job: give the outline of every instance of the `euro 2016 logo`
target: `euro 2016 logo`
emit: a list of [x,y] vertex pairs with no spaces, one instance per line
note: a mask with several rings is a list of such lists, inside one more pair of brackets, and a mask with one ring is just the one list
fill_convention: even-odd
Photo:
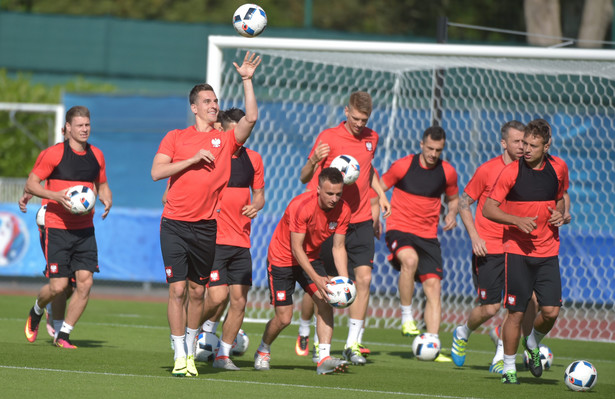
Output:
[[28,247],[29,235],[24,222],[20,217],[10,212],[0,212],[0,267],[12,265],[21,259],[27,251]]

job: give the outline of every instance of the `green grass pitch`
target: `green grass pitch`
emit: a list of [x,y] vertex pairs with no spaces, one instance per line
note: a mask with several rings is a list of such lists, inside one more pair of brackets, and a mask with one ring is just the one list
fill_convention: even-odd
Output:
[[[498,375],[487,373],[494,347],[488,336],[475,333],[470,339],[466,364],[461,369],[449,364],[417,361],[411,354],[411,339],[402,337],[399,330],[367,329],[364,338],[372,353],[366,366],[351,366],[346,374],[317,376],[310,356],[298,358],[293,351],[298,326],[289,326],[273,344],[270,372],[261,372],[253,370],[253,354],[260,340],[265,324],[247,323],[243,327],[251,340],[247,353],[234,359],[242,371],[234,372],[213,369],[209,363],[197,363],[200,374],[197,378],[177,378],[170,375],[172,360],[166,316],[166,303],[92,299],[71,337],[78,350],[66,350],[53,347],[42,320],[37,342],[31,344],[26,341],[23,330],[28,311],[34,301],[34,297],[1,295],[0,333],[2,349],[0,359],[1,398],[15,398],[36,396],[55,398],[145,398],[206,397],[245,398],[259,397],[298,398],[330,397],[341,398],[384,398],[388,397],[437,398],[526,398],[537,399],[587,397],[594,399],[615,397],[615,343],[561,340],[545,338],[544,342],[554,352],[554,365],[539,378],[535,378],[520,366],[521,355],[518,359],[520,386],[501,385]],[[563,373],[568,364],[577,359],[590,360],[598,370],[598,384],[590,393],[570,392],[563,383]],[[335,330],[332,353],[340,357],[347,330],[341,326]],[[451,334],[440,335],[445,353],[450,353]]]

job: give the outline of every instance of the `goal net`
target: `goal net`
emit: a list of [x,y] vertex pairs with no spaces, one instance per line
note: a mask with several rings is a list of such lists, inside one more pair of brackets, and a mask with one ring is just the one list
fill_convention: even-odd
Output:
[[[243,89],[232,62],[241,63],[246,50],[255,51],[264,58],[255,76],[255,88],[259,105],[259,121],[247,145],[261,154],[265,164],[267,205],[253,223],[252,244],[254,286],[249,295],[248,318],[264,319],[272,315],[266,279],[266,256],[269,239],[288,202],[304,190],[298,176],[318,133],[344,120],[343,110],[351,91],[366,90],[373,96],[374,108],[368,125],[379,133],[381,138],[373,165],[383,174],[395,160],[411,153],[417,153],[422,132],[436,120],[447,131],[447,143],[443,157],[457,169],[461,191],[480,164],[501,153],[499,131],[503,123],[515,119],[525,123],[536,118],[544,118],[552,124],[554,139],[551,152],[567,161],[570,171],[570,188],[573,222],[561,229],[560,259],[564,301],[560,318],[550,336],[566,338],[615,341],[615,270],[613,262],[615,234],[614,191],[615,133],[615,51],[337,41],[257,38],[248,40],[232,37],[209,36],[207,81],[217,90],[222,109],[243,106]],[[444,261],[442,330],[447,331],[466,320],[470,309],[476,302],[470,269],[471,243],[459,218],[459,227],[449,232],[439,232]],[[400,315],[396,272],[388,264],[386,246],[382,237],[376,244],[372,291],[366,326],[400,328]],[[422,290],[418,284],[413,305],[414,317],[421,318]],[[483,331],[502,321],[502,312],[484,325]],[[345,323],[347,313],[337,311],[338,323]],[[301,291],[295,294],[295,303],[300,303]]]

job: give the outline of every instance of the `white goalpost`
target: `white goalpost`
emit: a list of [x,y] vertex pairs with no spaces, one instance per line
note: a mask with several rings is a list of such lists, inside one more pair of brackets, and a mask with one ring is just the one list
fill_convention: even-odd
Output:
[[[217,92],[223,109],[243,106],[243,90],[232,62],[241,63],[246,50],[255,51],[264,58],[254,78],[259,110],[259,121],[247,145],[261,154],[265,164],[267,205],[253,223],[252,246],[254,286],[249,295],[248,318],[261,319],[271,316],[266,279],[266,253],[270,237],[289,200],[304,190],[299,180],[299,172],[319,132],[344,120],[343,109],[352,90],[369,91],[375,103],[369,124],[381,137],[373,166],[384,173],[395,159],[419,151],[420,134],[433,123],[435,114],[448,135],[443,157],[458,170],[460,191],[481,163],[501,153],[499,138],[500,126],[513,118],[525,122],[542,117],[552,123],[554,139],[551,152],[567,161],[570,171],[573,222],[560,230],[562,246],[560,256],[564,304],[561,315],[551,336],[567,338],[615,341],[615,263],[615,214],[611,209],[615,196],[612,187],[615,177],[615,50],[597,50],[355,41],[209,36],[207,80]],[[461,222],[452,232],[439,232],[444,261],[443,300],[443,331],[465,320],[475,300],[470,268],[471,245]],[[377,240],[371,301],[367,325],[398,329],[400,312],[397,292],[397,273],[387,263],[388,252],[383,238]],[[422,293],[419,286],[413,306],[415,315],[420,318]],[[484,327],[502,321],[503,312]],[[338,312],[338,319],[346,319],[346,312]]]

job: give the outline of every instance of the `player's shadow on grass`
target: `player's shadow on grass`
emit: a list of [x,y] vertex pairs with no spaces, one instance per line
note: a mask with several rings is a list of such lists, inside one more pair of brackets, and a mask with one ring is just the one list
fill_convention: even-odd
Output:
[[79,348],[92,348],[109,347],[106,341],[92,340],[71,340],[72,343]]
[[403,351],[394,351],[388,352],[388,355],[393,356],[399,357],[403,359],[414,359],[415,357],[410,348],[409,350]]

